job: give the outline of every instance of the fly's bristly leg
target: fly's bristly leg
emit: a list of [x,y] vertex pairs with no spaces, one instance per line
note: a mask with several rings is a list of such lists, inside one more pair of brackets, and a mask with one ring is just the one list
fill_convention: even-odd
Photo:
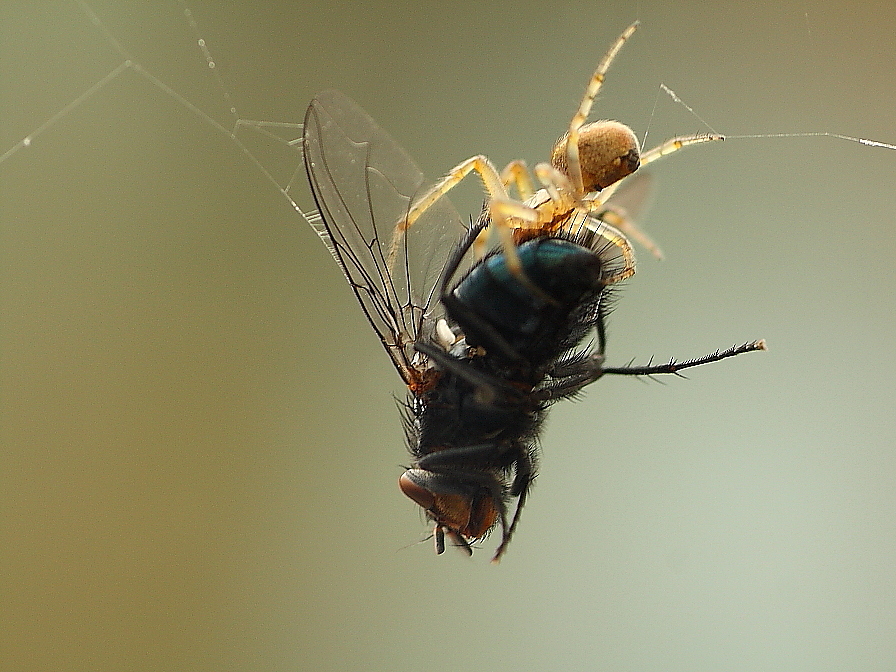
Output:
[[516,474],[510,491],[512,495],[518,498],[514,515],[509,526],[504,528],[502,539],[491,560],[493,564],[499,563],[513,536],[521,516],[521,512],[527,500],[528,493],[535,476],[536,466],[533,455],[524,453],[516,463]]
[[584,388],[605,375],[651,376],[663,374],[681,375],[682,370],[719,361],[745,353],[768,350],[764,340],[758,340],[715,352],[704,356],[680,362],[673,359],[665,364],[657,365],[614,367],[603,367],[604,357],[600,352],[582,353],[571,362],[559,363],[548,372],[549,382],[537,392],[538,399],[546,403],[550,403],[574,396]]
[[607,368],[602,369],[602,374],[628,375],[639,376],[649,376],[663,374],[671,374],[680,375],[680,371],[690,368],[718,361],[750,352],[764,351],[768,349],[765,340],[759,340],[746,343],[690,360],[679,362],[672,360],[665,364],[661,365],[629,366],[625,367]]

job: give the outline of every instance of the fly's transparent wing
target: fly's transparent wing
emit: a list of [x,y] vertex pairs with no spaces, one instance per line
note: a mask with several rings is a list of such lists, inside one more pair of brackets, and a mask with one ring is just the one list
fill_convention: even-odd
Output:
[[663,254],[656,242],[640,228],[638,220],[645,215],[651,203],[654,190],[653,178],[651,174],[638,172],[622,180],[621,185],[602,206],[602,210],[598,211],[596,216],[603,221],[617,228],[649,251],[658,259],[663,259]]
[[655,188],[654,178],[651,173],[638,172],[625,179],[619,189],[613,194],[605,205],[610,205],[614,209],[620,212],[621,216],[634,220],[644,217],[650,207]]
[[442,198],[406,231],[398,225],[426,183],[422,173],[405,151],[359,106],[343,94],[330,90],[315,96],[306,112],[304,128],[304,158],[311,189],[322,219],[315,227],[343,270],[366,315],[407,385],[419,383],[422,372],[413,343],[430,333],[443,310],[436,295],[439,277],[451,250],[466,230],[449,200]]

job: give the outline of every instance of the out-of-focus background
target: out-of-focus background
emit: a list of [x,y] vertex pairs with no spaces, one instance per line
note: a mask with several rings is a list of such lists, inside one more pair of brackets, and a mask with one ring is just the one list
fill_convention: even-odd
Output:
[[[567,124],[594,66],[614,38],[635,18],[643,23],[611,71],[593,116],[623,119],[652,144],[676,134],[715,130],[728,135],[824,131],[894,142],[896,15],[889,4],[808,0],[761,6],[732,2],[415,3],[187,3],[217,66],[208,69],[180,4],[95,2],[99,27],[74,3],[5,2],[0,9],[0,154],[72,102],[75,107],[0,163],[0,583],[0,668],[30,670],[858,670],[896,670],[896,352],[893,345],[896,248],[896,152],[829,138],[743,139],[692,149],[651,167],[658,188],[643,225],[661,242],[668,260],[656,263],[644,252],[610,322],[609,358],[614,364],[697,355],[762,336],[772,348],[661,382],[603,379],[578,402],[557,405],[544,431],[542,471],[504,563],[490,566],[491,539],[470,561],[455,551],[434,557],[417,509],[395,486],[407,456],[394,399],[401,385],[338,269],[311,229],[236,144],[132,67],[83,95],[123,61],[105,30],[143,67],[214,119],[228,124],[230,104],[243,119],[299,123],[313,93],[333,86],[355,98],[434,176],[475,153],[538,162]],[[277,143],[251,148],[282,186],[299,163]],[[291,193],[303,208],[311,205],[300,172]],[[480,196],[473,184],[456,202],[468,213]],[[661,82],[676,92],[709,126],[660,91]]]

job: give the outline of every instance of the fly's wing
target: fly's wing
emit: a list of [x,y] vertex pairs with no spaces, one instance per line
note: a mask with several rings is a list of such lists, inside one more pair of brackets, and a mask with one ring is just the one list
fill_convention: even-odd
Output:
[[645,215],[651,203],[654,190],[652,174],[639,172],[622,179],[619,187],[602,206],[603,209],[598,211],[596,216],[603,221],[614,226],[649,251],[655,258],[663,259],[663,254],[656,242],[639,227],[638,220]]
[[466,229],[448,200],[440,199],[406,231],[397,226],[425,184],[424,176],[411,158],[364,110],[343,94],[330,90],[315,96],[306,112],[303,137],[305,166],[321,220],[314,226],[340,265],[371,324],[407,385],[417,384],[425,368],[413,346],[415,341],[429,335],[444,311],[436,295],[439,277],[451,250]]
[[619,188],[610,198],[605,205],[617,211],[619,215],[633,221],[644,217],[650,207],[655,188],[654,179],[651,173],[637,172],[624,180]]

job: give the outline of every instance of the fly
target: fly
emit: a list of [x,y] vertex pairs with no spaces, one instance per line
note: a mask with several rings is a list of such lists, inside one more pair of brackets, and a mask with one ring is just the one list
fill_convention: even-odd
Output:
[[[718,136],[683,136],[642,153],[632,131],[618,122],[586,122],[593,101],[613,58],[638,25],[633,24],[618,38],[593,75],[585,97],[568,130],[554,146],[551,163],[534,167],[541,187],[536,191],[523,162],[513,162],[500,174],[483,155],[464,161],[431,188],[408,154],[356,104],[338,91],[325,91],[313,99],[306,114],[303,139],[306,170],[321,219],[314,226],[344,272],[364,312],[409,390],[402,412],[412,463],[398,480],[402,492],[422,507],[433,526],[436,551],[444,552],[445,538],[468,553],[497,526],[503,534],[492,561],[500,560],[515,531],[537,469],[539,429],[551,404],[576,394],[605,374],[646,375],[670,373],[766,347],[759,340],[689,361],[646,366],[604,367],[605,324],[614,287],[636,271],[629,234],[658,254],[658,249],[610,199],[622,180],[642,165],[687,145],[722,138]],[[466,227],[445,194],[472,171],[484,182],[488,198],[478,220]],[[489,233],[498,233],[498,243],[488,244]],[[581,346],[593,334],[596,346]],[[514,187],[520,200],[509,197]]]

